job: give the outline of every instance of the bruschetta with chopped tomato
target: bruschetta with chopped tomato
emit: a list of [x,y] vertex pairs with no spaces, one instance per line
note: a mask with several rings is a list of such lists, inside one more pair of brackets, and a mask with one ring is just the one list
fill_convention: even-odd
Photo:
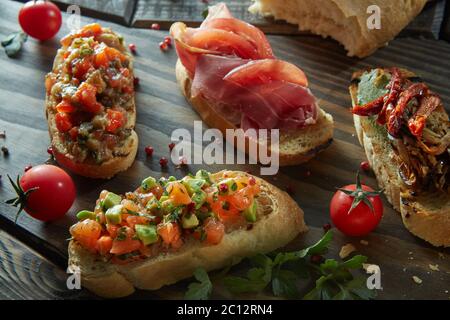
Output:
[[79,221],[69,229],[72,236],[69,246],[69,267],[73,269],[79,268],[83,286],[100,296],[112,298],[126,296],[134,292],[135,288],[154,290],[192,276],[195,269],[201,267],[207,270],[217,269],[239,262],[242,258],[272,251],[285,245],[307,229],[303,219],[303,212],[289,195],[261,179],[240,171],[223,171],[213,174],[200,170],[194,175],[187,176],[180,180],[173,177],[156,179],[152,177],[145,178],[135,191],[120,195],[107,191],[102,191],[93,211],[82,210],[77,216]]
[[131,57],[124,45],[123,38],[108,28],[103,28],[98,24],[89,24],[61,39],[62,46],[57,53],[52,70],[45,78],[46,94],[46,112],[54,157],[58,163],[80,175],[95,178],[110,178],[119,172],[127,169],[133,162],[137,151],[138,139],[134,130],[136,113],[135,107],[133,67]]

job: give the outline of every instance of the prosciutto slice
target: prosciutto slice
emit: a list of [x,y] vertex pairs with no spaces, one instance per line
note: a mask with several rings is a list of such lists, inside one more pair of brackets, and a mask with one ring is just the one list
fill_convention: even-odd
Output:
[[208,16],[199,28],[188,28],[185,24],[178,22],[172,25],[170,32],[174,39],[177,52],[181,61],[193,80],[191,90],[192,98],[200,96],[210,102],[211,107],[229,121],[245,130],[249,128],[280,129],[286,130],[297,129],[315,123],[317,116],[317,105],[314,97],[308,87],[308,81],[303,71],[292,64],[275,58],[269,43],[263,32],[248,23],[233,18],[225,4],[221,3],[210,7]]
[[[255,68],[254,61],[233,57],[227,57],[212,55],[203,55],[198,59],[197,67],[192,86],[191,91],[193,97],[200,95],[205,99],[211,102],[210,105],[219,113],[233,124],[238,125],[245,130],[251,127],[257,129],[261,128],[270,129],[278,128],[287,129],[297,129],[316,122],[317,114],[316,101],[310,90],[304,86],[294,83],[285,81],[276,77],[272,79],[266,78],[251,82],[233,81],[228,80],[232,75],[236,75],[235,70],[247,75],[247,68],[253,72],[260,73]],[[264,69],[269,69],[272,64],[271,60],[262,60],[256,65]],[[283,70],[283,64],[288,62],[279,61],[280,70]],[[266,64],[270,64],[269,68]]]
[[274,58],[269,42],[262,31],[255,27],[247,23],[232,17],[225,4],[220,3],[209,8],[209,14],[199,28],[188,28],[184,23],[180,22],[175,23],[170,27],[170,32],[175,41],[175,46],[179,57],[181,61],[191,75],[195,74],[195,67],[198,57],[203,54],[213,54],[239,57],[245,59],[251,59],[255,60],[259,59]]

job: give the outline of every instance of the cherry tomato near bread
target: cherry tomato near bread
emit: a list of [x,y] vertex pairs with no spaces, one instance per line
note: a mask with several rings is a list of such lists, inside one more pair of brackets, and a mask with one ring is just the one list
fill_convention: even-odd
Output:
[[382,218],[383,212],[383,206],[380,197],[380,191],[375,191],[371,188],[365,185],[361,185],[358,174],[357,183],[345,186],[337,191],[332,198],[330,206],[330,213],[333,224],[342,232],[349,236],[362,236],[367,234],[376,228]]
[[63,216],[70,208],[75,200],[76,192],[75,186],[72,179],[65,171],[58,167],[44,164],[33,167],[25,173],[21,178],[17,178],[18,181],[15,183],[10,179],[18,195],[17,198],[6,201],[19,209],[18,215],[23,208],[29,215],[36,219],[43,221],[50,221],[55,220]]
[[30,36],[39,40],[46,40],[54,37],[61,27],[62,19],[61,13],[58,7],[50,1],[28,1],[21,9],[18,16],[19,22],[24,32]]

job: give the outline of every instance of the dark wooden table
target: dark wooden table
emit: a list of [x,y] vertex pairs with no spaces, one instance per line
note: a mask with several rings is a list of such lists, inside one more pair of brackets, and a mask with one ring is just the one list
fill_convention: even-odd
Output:
[[[174,50],[162,53],[157,44],[168,32],[129,28],[107,22],[103,24],[123,34],[128,42],[137,43],[138,53],[135,58],[135,71],[141,81],[137,94],[137,132],[140,138],[139,152],[135,163],[129,170],[108,181],[97,181],[73,176],[79,193],[75,204],[64,218],[54,223],[41,223],[24,214],[14,226],[15,210],[3,202],[14,194],[5,178],[6,174],[18,175],[28,163],[34,165],[47,161],[49,140],[44,112],[44,75],[50,70],[58,45],[58,39],[68,31],[64,25],[55,40],[41,43],[30,38],[23,51],[17,58],[11,59],[0,51],[0,131],[6,130],[7,138],[0,143],[9,147],[10,157],[0,156],[0,173],[4,176],[0,187],[0,298],[12,299],[93,298],[89,291],[69,291],[65,287],[68,227],[75,222],[75,213],[82,208],[91,208],[100,191],[105,188],[120,193],[132,189],[146,176],[174,175],[179,177],[202,168],[212,171],[220,170],[225,166],[191,166],[180,170],[171,165],[162,172],[157,159],[167,155],[171,132],[178,127],[193,129],[193,121],[200,119],[179,92],[174,73],[176,54]],[[322,224],[329,222],[328,205],[335,188],[352,182],[361,161],[366,159],[357,141],[349,108],[350,100],[347,89],[352,72],[360,68],[383,65],[388,66],[396,65],[409,68],[422,76],[436,92],[440,93],[446,106],[450,106],[450,45],[443,41],[407,38],[398,39],[364,60],[348,58],[342,48],[336,42],[313,36],[297,36],[268,36],[276,55],[302,67],[309,77],[311,87],[324,109],[333,115],[336,123],[334,143],[324,152],[307,164],[283,169],[268,180],[281,188],[292,186],[295,191],[293,197],[305,211],[305,219],[311,230],[307,234],[294,240],[287,248],[296,249],[315,242],[323,233]],[[368,245],[360,244],[360,238],[349,238],[336,231],[330,256],[336,256],[342,244],[353,243],[361,254],[367,255],[370,262],[381,266],[383,290],[378,293],[378,299],[448,299],[450,287],[450,251],[434,248],[413,236],[403,228],[399,216],[385,200],[385,215],[379,227],[366,238]],[[0,4],[0,38],[19,29],[16,19],[20,4],[3,0]],[[186,287],[185,281],[155,292],[138,292],[131,298],[181,298]],[[259,172],[259,166],[235,165],[230,168]],[[376,182],[372,174],[364,174],[363,179],[369,185],[376,188]],[[154,156],[147,159],[143,150],[147,144],[155,148]],[[419,286],[412,280],[412,276],[419,276],[424,282]],[[429,264],[439,265],[440,271],[431,271]],[[83,18],[83,22],[92,22],[91,18]]]
[[[149,28],[152,23],[159,23],[162,29],[168,30],[173,21],[184,21],[190,26],[198,26],[203,19],[202,14],[208,6],[220,2],[226,2],[229,8],[235,17],[250,22],[269,34],[296,34],[305,33],[298,30],[298,28],[283,21],[279,21],[250,14],[247,8],[252,4],[253,0],[210,0],[206,1],[198,0],[98,0],[94,1],[86,0],[53,0],[63,11],[70,5],[75,4],[80,7],[83,15],[101,19],[139,28]],[[400,36],[423,36],[429,38],[438,39],[442,28],[442,36],[448,36],[448,28],[444,27],[442,23],[444,18],[446,0],[430,0],[420,15],[409,25],[403,30]]]

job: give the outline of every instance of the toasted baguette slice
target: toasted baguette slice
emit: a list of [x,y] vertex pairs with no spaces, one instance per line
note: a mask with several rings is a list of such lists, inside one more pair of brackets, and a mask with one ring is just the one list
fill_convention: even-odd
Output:
[[[319,114],[317,122],[293,133],[286,133],[280,132],[279,151],[279,165],[282,166],[296,165],[306,162],[325,149],[331,144],[333,137],[333,129],[334,125],[332,116],[319,108]],[[208,102],[200,97],[191,98],[191,88],[192,82],[185,67],[183,65],[179,59],[176,65],[176,77],[181,89],[182,93],[198,113],[204,122],[212,128],[218,128],[226,137],[226,129],[238,129],[234,124],[230,122],[215,111]],[[248,143],[246,143],[246,153],[248,150]]]
[[150,290],[156,290],[162,287],[192,276],[195,269],[201,267],[209,271],[238,263],[241,259],[261,253],[267,253],[285,245],[295,238],[298,234],[308,231],[303,219],[303,212],[292,198],[286,193],[265,181],[255,177],[261,185],[261,194],[256,198],[258,219],[250,230],[244,229],[239,229],[226,234],[218,245],[208,245],[195,241],[185,243],[179,251],[165,254],[144,260],[123,265],[112,264],[101,260],[99,256],[92,254],[75,241],[70,241],[68,250],[69,254],[69,267],[73,270],[79,269],[81,273],[82,285],[99,296],[110,298],[122,297],[132,294],[136,288]]
[[[288,0],[281,1],[277,0],[254,0],[254,4],[249,8],[250,12],[283,20],[296,25],[303,31],[308,31],[325,37],[329,36],[343,44],[349,56],[366,57],[395,37],[423,8],[428,0],[399,0],[395,1],[375,0]],[[374,12],[374,6],[380,10],[381,20],[381,25],[379,29],[369,29],[367,25],[372,22],[371,16]]]
[[[138,148],[138,136],[134,130],[136,119],[136,109],[134,96],[132,97],[131,106],[127,111],[127,122],[123,127],[127,129],[131,129],[131,134],[114,149],[114,157],[98,165],[93,159],[89,158],[84,162],[77,161],[75,156],[68,150],[58,133],[55,118],[57,111],[54,109],[58,102],[52,94],[46,93],[45,109],[53,152],[55,159],[59,164],[76,173],[86,177],[108,179],[112,177],[116,174],[127,169],[133,164]],[[120,43],[109,37],[105,37],[97,40],[106,44],[107,46],[115,48],[123,54],[130,58],[129,71],[133,74],[133,64],[131,55],[128,52],[124,43]],[[55,58],[52,70],[56,70],[58,66],[64,63],[64,51],[67,47],[63,46],[58,52]],[[114,32],[107,28],[102,28],[103,31],[111,35],[117,36]]]
[[[422,194],[412,198],[408,191],[404,187],[398,172],[399,165],[393,156],[394,152],[387,134],[381,134],[374,123],[365,117],[354,115],[354,121],[355,127],[360,144],[364,147],[367,158],[376,176],[379,186],[384,189],[384,192],[388,200],[401,215],[404,225],[410,232],[435,246],[439,246],[450,247],[450,198],[449,194],[431,192]],[[354,106],[357,102],[357,98],[358,86],[357,81],[353,81],[349,89]],[[415,74],[409,71],[401,69],[403,76],[410,78],[416,78]],[[435,112],[441,113],[449,121],[444,109],[441,105]],[[358,79],[364,71],[359,71],[353,74],[353,80]]]

